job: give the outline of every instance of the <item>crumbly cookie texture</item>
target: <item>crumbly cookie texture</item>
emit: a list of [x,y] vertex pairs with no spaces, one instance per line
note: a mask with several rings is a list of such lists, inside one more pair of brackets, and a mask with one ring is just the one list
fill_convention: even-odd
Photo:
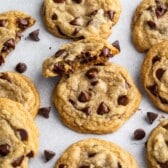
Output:
[[168,1],[166,0],[143,0],[137,8],[133,18],[132,25],[132,35],[134,44],[138,51],[143,52],[148,50],[154,45],[165,40],[168,40],[168,21],[167,23],[168,17]]
[[67,149],[56,163],[55,168],[73,168],[99,168],[97,167],[106,168],[134,168],[138,168],[138,166],[133,156],[123,149],[117,145],[111,142],[106,141],[98,139],[85,139],[87,140],[82,140],[78,142],[73,144]]
[[30,113],[33,117],[34,118],[37,114],[39,107],[40,103],[40,99],[39,94],[35,86],[31,80],[27,77],[18,73],[12,72],[1,72],[0,75],[0,98],[8,98],[17,102],[21,103],[24,107],[28,113]]
[[106,63],[106,65],[102,65],[96,66],[86,67],[66,77],[63,77],[57,85],[53,94],[53,102],[63,121],[68,127],[78,132],[87,133],[93,133],[102,134],[112,132],[116,130],[135,112],[138,107],[141,100],[141,95],[135,85],[133,81],[127,71],[121,67],[112,63]]
[[149,166],[149,168],[167,168],[168,166],[168,119],[167,119],[163,121],[151,132],[151,133],[148,140],[147,145],[147,154]]
[[166,41],[152,47],[146,55],[141,69],[141,75],[144,87],[147,92],[149,96],[153,102],[157,107],[165,112],[168,112],[168,94],[167,96],[168,90],[168,50],[167,45],[168,47],[168,41]]
[[119,20],[119,18],[121,11],[121,5],[119,0],[112,0],[114,1],[108,0],[55,0],[44,0],[44,2],[42,8],[42,16],[44,20],[46,26],[49,31],[53,34],[58,37],[65,38],[70,38],[79,39],[93,36],[97,37],[107,38],[111,33],[111,29],[114,24]]
[[35,23],[35,19],[28,15],[22,12],[18,11],[7,11],[9,12],[0,13],[0,65],[4,63],[5,61],[6,56],[13,50],[15,49],[16,43],[20,40],[22,35],[21,33],[25,30],[30,27]]
[[0,168],[12,168],[16,167],[23,168],[27,168],[28,160],[36,155],[38,151],[38,138],[39,136],[38,129],[31,116],[26,112],[24,107],[21,104],[6,98],[0,98]]
[[98,38],[90,38],[82,40],[76,42],[72,42],[67,44],[62,45],[60,49],[52,56],[44,61],[43,66],[43,76],[46,77],[53,77],[59,75],[72,73],[78,69],[80,69],[89,65],[97,64],[106,62],[108,59],[119,53],[119,49],[118,49],[111,44],[109,43],[105,40]]

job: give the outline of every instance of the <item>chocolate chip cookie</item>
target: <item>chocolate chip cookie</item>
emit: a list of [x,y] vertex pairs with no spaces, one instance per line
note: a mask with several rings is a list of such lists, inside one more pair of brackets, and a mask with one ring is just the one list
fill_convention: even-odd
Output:
[[17,102],[21,103],[24,107],[28,113],[29,113],[34,117],[35,117],[37,113],[39,108],[40,100],[39,94],[35,86],[31,80],[27,77],[18,73],[12,72],[1,72],[0,75],[0,98],[8,98]]
[[62,47],[52,56],[44,61],[43,66],[43,76],[46,77],[51,77],[64,74],[68,74],[73,72],[86,66],[96,64],[103,63],[109,59],[110,58],[119,53],[119,49],[115,47],[111,44],[109,43],[105,40],[98,38],[88,38],[76,42],[72,42],[67,44],[62,45]]
[[104,168],[138,168],[138,166],[133,156],[125,150],[120,147],[114,143],[103,140],[97,139],[85,139],[87,140],[82,140],[78,142],[73,144],[67,149],[66,150],[56,163],[55,168],[94,168],[92,167],[99,168],[97,167]]
[[157,107],[165,112],[168,112],[168,84],[167,86],[168,80],[168,50],[167,45],[168,47],[168,41],[166,41],[152,47],[146,55],[141,70],[141,74],[144,87],[147,92],[149,96],[153,102]]
[[119,18],[121,11],[121,5],[119,0],[103,0],[105,1],[99,0],[44,0],[44,2],[42,8],[42,17],[48,30],[53,34],[58,37],[65,38],[81,39],[92,36],[106,38],[111,34],[111,29],[114,24],[119,20]]
[[168,17],[168,4],[167,0],[143,0],[137,8],[133,18],[132,25],[132,35],[134,44],[138,51],[143,52],[148,50],[154,45],[165,40],[168,40],[168,21],[167,23]]
[[39,135],[37,127],[32,118],[28,112],[26,112],[24,108],[21,104],[6,98],[0,98],[0,167],[3,168],[12,168],[16,167],[21,168],[25,168],[29,167],[27,166],[29,158],[32,158],[37,154],[38,150],[38,137]]
[[151,133],[148,140],[147,145],[147,156],[148,158],[149,168],[167,168],[168,166],[168,119],[166,120],[161,122]]
[[82,69],[77,71],[70,75],[61,79],[57,85],[53,94],[53,101],[64,123],[70,128],[78,132],[87,133],[94,133],[101,134],[113,132],[117,130],[131,115],[133,115],[138,107],[141,100],[141,95],[135,85],[133,81],[127,71],[123,68],[119,66],[112,63],[107,63],[104,65],[98,65],[86,67]]
[[4,63],[5,61],[6,56],[13,50],[15,49],[16,43],[20,40],[22,35],[21,33],[31,26],[35,23],[35,19],[28,15],[22,12],[18,11],[7,11],[9,12],[1,13],[0,14],[0,65]]

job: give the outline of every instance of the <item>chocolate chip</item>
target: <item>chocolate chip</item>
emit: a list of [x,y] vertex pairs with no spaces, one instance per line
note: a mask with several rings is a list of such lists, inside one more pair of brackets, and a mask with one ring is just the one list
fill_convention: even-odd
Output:
[[89,15],[90,16],[95,16],[98,12],[98,10],[96,10],[92,11]]
[[155,22],[150,20],[151,21],[148,21],[146,22],[148,26],[152,29],[155,29],[156,27],[156,23]]
[[28,158],[33,158],[34,157],[34,153],[35,152],[31,151],[26,155]]
[[57,14],[54,13],[52,16],[52,20],[57,20],[58,18]]
[[78,22],[79,17],[77,17],[68,23],[72,24],[71,25],[81,26],[80,25]]
[[17,22],[18,22],[18,24],[19,28],[24,29],[28,27],[29,25],[29,18],[24,18],[26,19],[19,18]]
[[67,0],[54,0],[55,3],[63,3]]
[[92,87],[93,86],[96,86],[97,85],[99,81],[97,79],[93,79],[91,82]]
[[4,62],[4,59],[2,55],[0,55],[0,64],[1,66]]
[[56,58],[62,55],[66,52],[66,49],[62,49],[58,50],[55,54],[55,56]]
[[88,156],[90,158],[96,156],[97,153],[93,152],[95,153],[89,153]]
[[156,15],[158,18],[162,16],[166,13],[167,10],[165,5],[161,3],[159,3],[156,8],[155,11]]
[[121,164],[118,162],[118,168],[122,168]]
[[91,94],[90,93],[86,91],[83,91],[79,94],[78,99],[80,102],[86,102],[90,101],[91,97]]
[[104,46],[100,55],[106,57],[108,56],[110,52],[109,48],[105,47]]
[[44,154],[46,162],[47,162],[52,159],[55,155],[55,152],[48,150],[44,150]]
[[69,102],[74,106],[78,105],[77,104],[77,102],[75,100],[69,99]]
[[81,110],[81,111],[87,115],[90,115],[91,114],[91,110],[90,107],[87,107]]
[[88,20],[88,22],[86,24],[86,26],[88,26],[92,24],[93,23],[93,19],[92,19]]
[[168,168],[168,161],[164,163],[159,163],[160,167],[161,168]]
[[151,112],[147,112],[147,118],[150,124],[152,124],[158,116],[158,114]]
[[49,118],[49,114],[51,109],[51,107],[42,107],[44,108],[40,108],[38,111],[38,114],[44,117],[45,118]]
[[59,34],[63,35],[61,36],[66,36],[62,31],[59,26],[56,26],[57,29]]
[[79,168],[90,168],[90,166],[88,165],[81,165],[83,166],[79,166]]
[[146,133],[145,132],[143,129],[136,129],[134,132],[134,139],[137,140],[142,140],[145,136]]
[[110,11],[107,11],[108,16],[111,21],[113,21],[115,13],[116,12],[112,10],[108,10]]
[[113,42],[112,45],[120,51],[121,51],[119,41],[117,40]]
[[22,141],[27,141],[28,139],[28,134],[26,130],[22,129],[17,129],[17,131],[19,134]]
[[2,52],[6,52],[7,50],[11,48],[14,49],[15,47],[15,43],[14,39],[10,39],[6,41],[3,45],[5,47],[2,48]]
[[2,19],[0,19],[0,27],[5,27],[6,24],[6,20]]
[[97,78],[98,74],[98,69],[94,68],[92,68],[88,70],[85,75],[89,78],[87,79],[90,79]]
[[72,0],[77,3],[81,3],[83,1],[81,0]]
[[53,73],[54,72],[61,75],[65,70],[64,65],[62,62],[59,62],[55,64],[53,69]]
[[166,104],[168,104],[168,100],[167,100],[164,98],[160,96],[159,97],[159,98],[161,102],[161,103]]
[[160,81],[163,75],[166,70],[165,70],[161,68],[157,70],[156,72],[156,76]]
[[39,29],[35,30],[33,32],[29,33],[29,38],[33,40],[34,41],[39,41],[40,40],[39,37]]
[[2,79],[8,81],[10,84],[12,82],[8,75],[9,74],[4,73],[0,73],[0,79]]
[[17,167],[21,165],[22,161],[24,160],[24,156],[22,156],[18,158],[11,163],[13,167]]
[[20,73],[22,73],[26,71],[27,69],[27,65],[24,63],[21,62],[17,64],[15,68],[16,71]]
[[151,86],[148,86],[147,89],[155,96],[159,95],[158,94],[158,86],[155,84]]
[[10,151],[10,145],[6,144],[1,144],[0,147],[0,156],[6,156]]
[[66,164],[61,164],[57,167],[60,168],[68,168],[68,165]]
[[153,56],[152,63],[154,64],[158,61],[162,60],[161,59],[159,56],[155,56],[154,58]]
[[121,105],[126,106],[129,102],[129,98],[125,95],[121,95],[123,96],[119,96],[118,99],[118,104]]
[[97,114],[101,115],[109,113],[109,109],[107,105],[103,102],[101,102],[98,108],[97,113]]
[[77,26],[74,30],[75,31],[71,34],[74,36],[77,35],[80,30],[79,26],[78,28]]

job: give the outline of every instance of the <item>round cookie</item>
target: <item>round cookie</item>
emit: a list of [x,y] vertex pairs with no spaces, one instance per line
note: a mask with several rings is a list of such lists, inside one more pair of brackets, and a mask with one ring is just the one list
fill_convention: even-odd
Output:
[[168,39],[168,21],[167,23],[168,17],[168,4],[167,0],[143,0],[137,8],[134,15],[132,23],[132,35],[134,44],[138,51],[143,52],[147,51],[148,50],[154,45]]
[[37,114],[39,107],[40,103],[40,99],[39,94],[35,86],[31,80],[27,77],[18,73],[12,72],[1,72],[0,75],[0,98],[8,98],[15,101],[20,103],[23,105],[27,112],[28,112],[32,115],[33,119]]
[[38,151],[38,139],[39,135],[37,127],[31,116],[26,112],[24,108],[21,104],[6,98],[0,98],[0,167],[3,168],[10,168],[14,167],[27,168],[28,160],[36,155]]
[[42,8],[42,17],[48,30],[53,34],[58,37],[65,38],[81,39],[93,36],[104,38],[106,39],[111,33],[111,29],[114,24],[119,20],[119,18],[121,11],[121,5],[119,0],[103,0],[105,1],[99,0],[44,0],[44,2]]
[[157,107],[165,112],[168,112],[168,94],[167,96],[168,90],[168,50],[167,45],[168,47],[168,41],[165,41],[152,47],[146,55],[143,63],[141,69],[141,75],[143,84],[146,91],[153,102]]
[[62,45],[60,49],[52,56],[44,61],[43,64],[43,76],[46,77],[54,77],[54,76],[66,74],[71,73],[77,70],[87,66],[106,62],[108,59],[119,53],[119,46],[117,49],[114,42],[114,46],[106,41],[106,40],[99,38],[91,37],[93,38],[89,38],[69,43]]
[[117,130],[130,116],[134,114],[140,103],[141,99],[141,95],[135,85],[133,81],[127,71],[123,68],[119,66],[112,63],[108,63],[105,65],[100,65],[88,67],[81,69],[66,77],[63,77],[56,86],[55,90],[53,94],[53,102],[63,121],[68,127],[78,132],[87,133],[94,133],[101,134],[113,132]]
[[97,139],[85,139],[87,140],[82,140],[78,142],[71,145],[63,154],[56,163],[55,168],[90,168],[94,167],[99,168],[97,167],[104,168],[138,168],[138,166],[133,156],[126,151],[115,144],[114,143],[103,140]]
[[167,168],[168,166],[168,119],[162,121],[151,133],[148,140],[147,145],[147,155],[149,168]]

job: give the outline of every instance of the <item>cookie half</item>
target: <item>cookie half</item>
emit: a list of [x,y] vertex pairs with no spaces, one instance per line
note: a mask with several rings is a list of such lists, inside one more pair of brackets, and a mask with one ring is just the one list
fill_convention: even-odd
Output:
[[109,168],[120,168],[124,167],[133,168],[138,168],[138,166],[133,156],[123,149],[114,143],[103,140],[97,139],[85,139],[87,140],[82,140],[78,142],[73,144],[67,149],[65,151],[56,163],[55,168],[90,168],[94,167]]
[[52,56],[44,61],[43,64],[43,76],[46,77],[53,77],[58,75],[67,74],[74,72],[78,69],[80,69],[89,65],[104,63],[105,62],[110,58],[119,53],[119,49],[115,47],[111,44],[109,43],[105,40],[98,38],[89,38],[87,39],[81,40],[76,42],[72,42],[67,44],[62,45],[60,49]]
[[94,133],[101,134],[113,132],[117,130],[132,114],[134,114],[140,103],[141,99],[141,95],[135,85],[133,81],[127,71],[123,68],[119,66],[112,63],[108,63],[105,65],[101,65],[86,67],[82,69],[75,72],[67,77],[63,77],[56,86],[55,90],[53,94],[53,101],[57,110],[61,117],[63,122],[70,128],[78,132],[87,133]]
[[16,167],[25,168],[29,167],[27,166],[29,158],[32,158],[37,154],[38,150],[38,139],[39,135],[37,127],[31,116],[26,112],[24,108],[21,104],[6,98],[0,98],[0,167],[3,168],[9,168]]
[[167,168],[168,166],[168,119],[167,119],[163,121],[151,132],[151,133],[148,140],[147,145],[147,154],[149,166],[149,168]]
[[134,44],[138,51],[143,52],[149,50],[152,46],[161,42],[165,40],[168,40],[168,21],[167,23],[168,17],[168,4],[166,0],[143,0],[137,8],[134,15],[132,23],[132,35]]
[[42,8],[42,17],[48,30],[53,34],[58,37],[65,38],[81,39],[93,36],[97,37],[106,38],[111,34],[111,29],[114,24],[119,20],[119,18],[121,11],[121,5],[119,0],[103,0],[105,1],[97,0],[44,0],[44,2]]
[[13,50],[15,49],[16,43],[20,40],[22,35],[21,33],[31,26],[35,23],[35,19],[28,15],[22,12],[18,11],[10,11],[8,12],[0,13],[0,65],[4,63],[5,61],[6,56]]
[[144,87],[149,96],[153,102],[157,107],[165,112],[168,112],[168,94],[167,96],[168,90],[168,84],[167,86],[168,80],[168,51],[167,47],[168,45],[168,41],[166,41],[152,47],[146,55],[142,66],[141,68],[141,72],[142,80]]
[[24,107],[28,113],[29,113],[34,117],[36,116],[39,108],[40,100],[39,94],[35,86],[31,80],[27,77],[18,73],[12,72],[1,72],[0,75],[0,98],[8,98],[17,102],[21,103]]

